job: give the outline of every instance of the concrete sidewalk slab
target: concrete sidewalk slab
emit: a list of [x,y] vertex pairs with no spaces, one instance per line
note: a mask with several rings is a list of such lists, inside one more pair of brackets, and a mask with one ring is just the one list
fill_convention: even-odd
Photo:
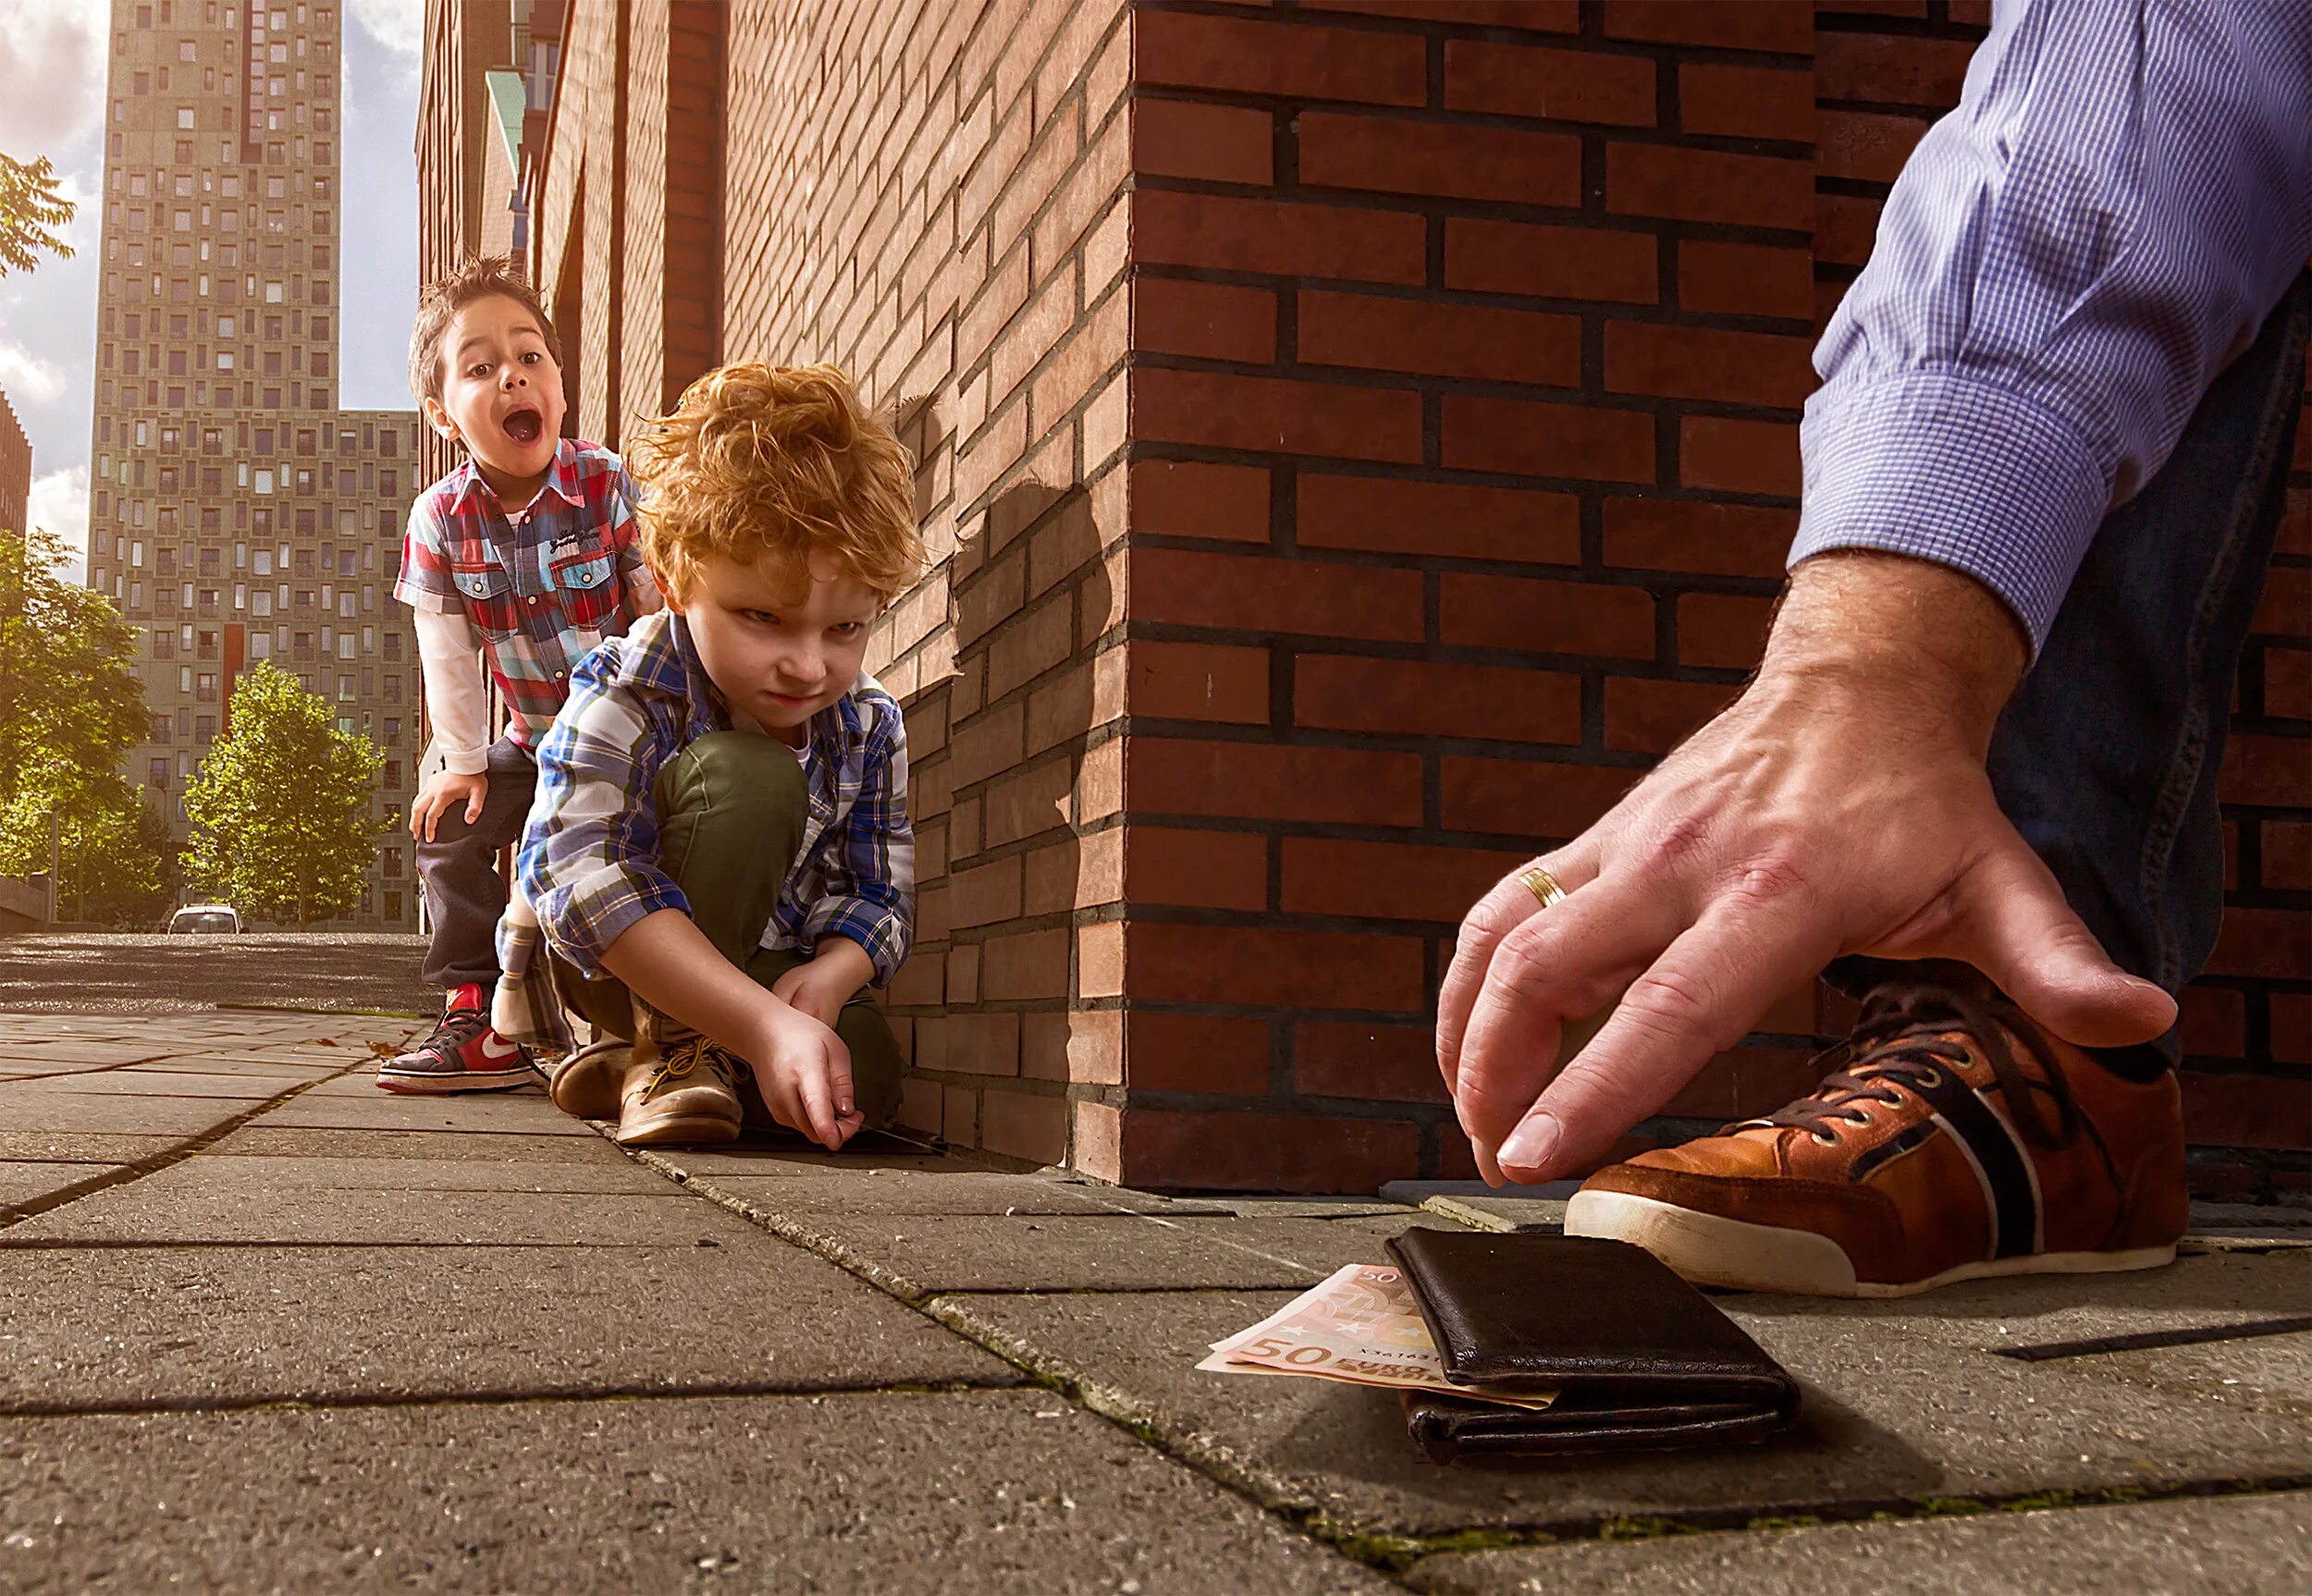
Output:
[[708,1590],[1006,1593],[1378,1593],[1398,1589],[1047,1393],[990,1392],[346,1410],[0,1422],[0,1492],[20,1534],[0,1548],[0,1579],[18,1593],[78,1591],[99,1580],[139,1590],[184,1586],[295,1590],[614,1593]]
[[301,1080],[318,1081],[327,1078],[319,1071],[276,1072],[256,1075],[242,1074],[197,1074],[126,1068],[42,1077],[42,1089],[75,1096],[200,1098],[221,1101],[256,1102],[270,1099]]
[[390,1094],[369,1086],[366,1095],[335,1095],[308,1100],[302,1097],[265,1115],[263,1123],[269,1128],[302,1128],[365,1131],[414,1130],[467,1134],[511,1131],[532,1136],[595,1136],[585,1123],[573,1120],[554,1109],[540,1088],[526,1086],[510,1091],[453,1095]]
[[204,1151],[203,1157],[357,1158],[363,1157],[494,1164],[501,1161],[590,1164],[623,1159],[613,1146],[593,1136],[545,1135],[512,1131],[370,1130],[279,1125],[269,1116],[228,1134]]
[[[0,1161],[0,1210],[45,1198],[79,1184],[117,1172],[125,1165],[83,1162]],[[9,1233],[0,1230],[0,1239]]]
[[2294,1596],[2312,1587],[2312,1496],[2290,1492],[2029,1512],[1566,1545],[1429,1557],[1410,1569],[1408,1582],[1431,1596],[1853,1596],[1858,1588],[1890,1596],[1940,1596],[1962,1589],[1975,1596],[2109,1596],[2112,1592],[2225,1592],[2229,1596]]
[[702,1184],[763,1212],[797,1216],[837,1214],[857,1219],[886,1216],[937,1215],[982,1217],[1144,1214],[1170,1217],[1229,1217],[1226,1207],[1036,1174],[1003,1173],[959,1167],[946,1170],[898,1170],[870,1166],[863,1170],[822,1167],[779,1176],[744,1175],[702,1177]]
[[217,1129],[257,1105],[251,1100],[160,1096],[129,1096],[61,1092],[45,1087],[36,1088],[19,1085],[0,1086],[0,1121],[13,1133],[161,1135],[181,1142]]
[[8,1254],[8,1357],[0,1360],[0,1411],[42,1412],[259,1403],[604,1393],[719,1388],[801,1390],[912,1382],[1013,1383],[1012,1369],[835,1268],[701,1204],[684,1245],[656,1248],[442,1246],[388,1248],[203,1246],[55,1248]]
[[252,1202],[298,1202],[318,1192],[364,1193],[450,1192],[517,1194],[597,1193],[680,1200],[684,1195],[680,1185],[607,1149],[604,1158],[582,1160],[445,1160],[418,1157],[308,1157],[250,1155],[224,1157],[221,1143],[153,1178],[174,1191],[240,1197]]
[[135,1163],[183,1146],[186,1136],[163,1134],[115,1133],[85,1133],[29,1130],[0,1124],[0,1160],[18,1161],[67,1161]]
[[181,1165],[0,1230],[0,1258],[18,1248],[64,1242],[132,1246],[252,1244],[367,1246],[472,1245],[498,1246],[646,1247],[689,1245],[696,1234],[717,1234],[721,1226],[703,1226],[699,1205],[667,1201],[661,1194],[532,1193],[519,1191],[266,1189],[178,1177]]

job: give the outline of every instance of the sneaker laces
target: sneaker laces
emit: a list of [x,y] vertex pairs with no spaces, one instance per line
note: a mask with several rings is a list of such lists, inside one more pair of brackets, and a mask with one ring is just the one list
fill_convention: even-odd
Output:
[[455,1008],[446,1012],[432,1032],[412,1052],[437,1051],[446,1058],[459,1051],[488,1028],[488,1015],[480,1008]]
[[662,1053],[655,1065],[643,1091],[644,1101],[654,1098],[671,1082],[683,1081],[703,1065],[727,1087],[735,1088],[734,1072],[728,1050],[704,1035],[690,1037]]
[[[2037,1146],[2051,1149],[2068,1147],[2077,1136],[2082,1120],[2062,1072],[2052,1066],[2053,1050],[2038,1028],[2006,998],[1939,983],[1888,983],[1873,989],[1849,1038],[1816,1057],[1815,1064],[1836,1067],[1813,1094],[1762,1118],[1741,1122],[1726,1129],[1784,1127],[1804,1130],[1824,1140],[1833,1139],[1833,1123],[1866,1123],[1851,1105],[1864,1099],[1897,1105],[1905,1100],[1888,1086],[1896,1081],[1921,1089],[1938,1087],[1946,1067],[1966,1063],[1971,1050],[1953,1032],[1974,1038],[1990,1069],[2012,1123]],[[2044,1081],[2033,1081],[2009,1049],[2009,1032],[2023,1041],[2046,1065]],[[2041,1089],[2055,1099],[2057,1123],[2050,1126],[2035,1094]]]

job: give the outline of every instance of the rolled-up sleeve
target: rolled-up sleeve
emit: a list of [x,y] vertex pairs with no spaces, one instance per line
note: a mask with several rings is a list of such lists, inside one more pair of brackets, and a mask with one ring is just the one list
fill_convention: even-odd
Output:
[[634,689],[616,682],[618,646],[613,642],[590,654],[573,677],[572,695],[537,753],[539,786],[517,855],[518,882],[549,944],[588,976],[602,975],[601,953],[635,922],[663,908],[690,913],[686,898],[659,865],[659,849],[649,796],[656,775],[667,754]]
[[1871,259],[1828,325],[1814,357],[1823,384],[1805,409],[1803,511],[1789,563],[1838,548],[1875,548],[1937,560],[1975,576],[2004,599],[2039,648],[2100,521],[2158,472],[2214,375],[2244,350],[2312,250],[2312,5],[2304,0],[2239,0],[2220,6],[2134,0],[2036,0],[2004,6],[1969,68],[1962,104],[1930,129],[1893,188]]
[[906,957],[911,944],[914,918],[915,846],[907,803],[907,757],[903,721],[894,708],[879,718],[866,754],[859,793],[843,820],[841,840],[827,854],[825,890],[806,918],[800,940],[808,949],[828,934],[842,935],[860,944],[874,966],[874,986],[886,987]]

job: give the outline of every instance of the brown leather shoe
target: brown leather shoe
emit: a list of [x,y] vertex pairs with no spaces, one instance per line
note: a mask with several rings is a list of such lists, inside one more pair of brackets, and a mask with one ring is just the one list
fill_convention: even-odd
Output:
[[577,1050],[555,1071],[547,1090],[556,1106],[574,1117],[591,1120],[608,1120],[621,1117],[626,1079],[634,1062],[634,1045],[613,1037],[607,1037]]
[[740,1062],[718,1044],[700,1035],[664,1046],[646,1037],[634,1043],[633,1064],[626,1074],[615,1141],[627,1146],[729,1142],[739,1137],[743,1113],[734,1083]]
[[1844,1064],[1813,1094],[1768,1116],[1597,1172],[1568,1204],[1567,1234],[1617,1238],[1642,1245],[1691,1281],[1736,1288],[1843,1297],[1900,1297],[1966,1279],[2035,1272],[2093,1272],[2152,1268],[2171,1261],[2188,1210],[2179,1088],[2171,1073],[2141,1084],[2114,1075],[2071,1045],[2048,1037],[1996,992],[1941,984],[1888,983],[1870,994],[1852,1037],[1823,1060]]

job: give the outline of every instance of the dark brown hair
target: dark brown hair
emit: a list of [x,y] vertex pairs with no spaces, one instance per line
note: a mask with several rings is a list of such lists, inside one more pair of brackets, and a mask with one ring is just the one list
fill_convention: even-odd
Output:
[[533,288],[507,255],[472,259],[449,276],[428,285],[421,293],[410,347],[410,388],[414,399],[439,400],[444,387],[439,351],[451,322],[462,308],[479,300],[498,295],[515,301],[535,319],[550,357],[560,365],[561,354],[556,332]]

